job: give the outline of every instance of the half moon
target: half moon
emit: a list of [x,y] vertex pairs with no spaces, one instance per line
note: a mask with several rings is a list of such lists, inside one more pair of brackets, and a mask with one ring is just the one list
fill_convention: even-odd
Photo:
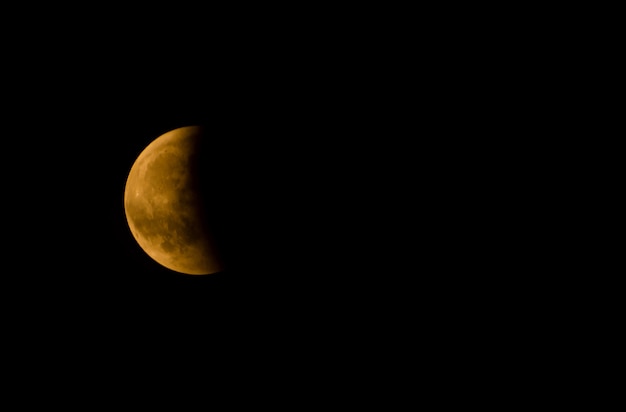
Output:
[[197,174],[200,141],[203,133],[199,126],[187,126],[172,130],[158,137],[147,146],[139,155],[131,168],[126,182],[124,194],[124,206],[126,218],[131,232],[140,247],[154,260],[166,268],[185,274],[202,275],[212,274],[223,270],[223,265],[207,224],[206,210],[203,204],[198,173]]

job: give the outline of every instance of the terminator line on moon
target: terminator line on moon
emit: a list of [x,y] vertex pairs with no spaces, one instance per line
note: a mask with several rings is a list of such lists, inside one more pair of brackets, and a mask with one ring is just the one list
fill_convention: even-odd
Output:
[[197,126],[186,126],[169,131],[156,138],[140,153],[132,166],[127,179],[124,194],[124,206],[126,218],[132,234],[139,245],[150,257],[163,266],[174,271],[191,275],[209,275],[223,270],[223,265],[207,228],[196,176],[194,175],[197,148],[202,137],[202,129]]

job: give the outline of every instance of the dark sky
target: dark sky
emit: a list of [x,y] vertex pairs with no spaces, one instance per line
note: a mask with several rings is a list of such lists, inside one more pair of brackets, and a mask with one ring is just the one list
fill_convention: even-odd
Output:
[[[237,10],[226,18],[221,13],[182,10],[179,19],[166,10],[162,19],[148,17],[144,8],[138,13],[98,10],[88,15],[72,9],[65,24],[38,8],[25,25],[4,37],[0,101],[3,214],[2,323],[4,353],[20,375],[28,398],[47,399],[37,390],[64,379],[63,387],[98,403],[148,382],[180,383],[187,376],[215,377],[237,391],[245,379],[266,384],[270,375],[279,375],[273,392],[300,394],[299,403],[344,390],[351,381],[360,393],[347,392],[348,401],[369,399],[362,391],[422,368],[422,360],[433,363],[439,375],[455,369],[439,368],[440,361],[456,357],[483,359],[459,348],[475,339],[489,349],[518,334],[500,335],[501,325],[514,325],[506,310],[526,276],[518,265],[534,247],[506,242],[525,212],[512,211],[521,195],[503,196],[503,188],[514,188],[506,173],[518,150],[508,137],[526,138],[512,119],[519,112],[507,99],[518,99],[519,76],[500,65],[501,48],[467,36],[477,23],[460,13],[461,27],[442,12],[440,20],[395,10],[386,18],[377,10],[308,10],[294,11],[286,19],[282,5],[280,10]],[[215,155],[208,168],[215,179],[212,208],[221,223],[232,265],[222,273],[201,277],[178,274],[160,266],[139,249],[126,224],[123,207],[124,182],[136,157],[152,140],[176,127],[203,124]],[[486,38],[501,38],[499,31],[487,31]],[[206,385],[196,391],[209,402]],[[474,52],[478,45],[487,47],[482,55]],[[247,386],[234,399],[248,396]],[[396,394],[382,396],[386,405]],[[507,276],[512,265],[519,276]],[[406,367],[417,357],[419,365]]]
[[[118,60],[118,65],[129,64],[128,69],[85,79],[64,73],[26,83],[7,113],[5,124],[12,135],[5,156],[13,177],[8,180],[15,217],[10,223],[19,240],[10,247],[21,260],[16,266],[15,287],[44,312],[70,316],[90,314],[100,320],[125,321],[139,315],[146,322],[158,322],[167,312],[183,316],[213,316],[214,309],[250,311],[250,316],[275,310],[271,307],[314,298],[330,269],[324,259],[326,244],[319,241],[323,220],[334,206],[334,197],[351,188],[334,184],[322,190],[343,151],[336,131],[321,132],[332,123],[324,118],[332,115],[329,102],[320,107],[308,82],[299,83],[297,76],[287,79],[269,70],[260,80],[219,66],[205,75],[201,60],[195,70],[154,70],[142,60],[140,67]],[[215,198],[229,228],[230,243],[239,259],[236,271],[204,277],[191,277],[174,273],[155,263],[139,248],[128,230],[123,211],[123,193],[126,176],[139,153],[156,137],[176,127],[203,124],[216,150],[211,168],[216,174]]]
[[[395,227],[388,199],[395,185],[384,149],[395,125],[389,99],[379,97],[392,85],[393,75],[380,82],[371,82],[372,42],[338,42],[337,36],[327,41],[310,31],[300,36],[234,30],[187,48],[185,40],[168,43],[168,36],[115,40],[95,36],[86,43],[66,43],[77,36],[41,38],[27,58],[13,60],[4,75],[3,114],[3,154],[5,208],[5,262],[2,291],[9,306],[5,312],[15,349],[28,347],[35,362],[53,364],[52,370],[71,368],[75,376],[93,376],[94,370],[109,370],[122,380],[129,370],[128,357],[143,376],[169,365],[201,364],[204,371],[228,363],[264,364],[257,371],[271,370],[274,360],[295,369],[324,363],[326,354],[341,352],[344,365],[357,365],[360,344],[350,336],[363,336],[395,322],[383,314],[401,301],[388,298],[399,277],[387,277],[392,260],[386,254],[393,239],[379,235],[385,227]],[[143,252],[132,237],[124,218],[123,199],[125,179],[136,157],[154,139],[175,127],[204,124],[216,157],[210,166],[216,175],[215,202],[234,264],[222,273],[201,277],[182,275],[161,267]]]

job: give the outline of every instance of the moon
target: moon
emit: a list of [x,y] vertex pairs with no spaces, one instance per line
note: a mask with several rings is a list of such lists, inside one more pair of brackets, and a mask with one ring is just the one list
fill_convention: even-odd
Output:
[[201,194],[198,169],[199,149],[203,134],[202,128],[198,126],[185,126],[166,132],[155,139],[139,154],[131,168],[127,178],[124,193],[124,206],[125,214],[131,233],[143,251],[164,267],[183,274],[194,275],[208,275],[223,271],[224,265],[209,229],[203,195]]

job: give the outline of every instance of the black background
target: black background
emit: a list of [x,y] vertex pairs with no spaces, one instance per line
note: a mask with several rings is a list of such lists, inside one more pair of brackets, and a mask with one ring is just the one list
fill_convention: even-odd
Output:
[[[187,396],[209,405],[217,394],[229,393],[231,402],[335,403],[334,399],[386,406],[406,392],[414,401],[415,387],[445,399],[465,399],[456,388],[467,388],[488,398],[512,381],[500,378],[538,365],[533,351],[544,351],[545,333],[560,323],[560,316],[546,317],[543,309],[556,293],[545,273],[561,265],[539,262],[552,254],[555,236],[545,236],[546,198],[535,188],[551,193],[558,184],[536,185],[544,179],[541,166],[558,157],[542,141],[548,131],[540,122],[552,116],[555,99],[544,93],[561,73],[546,76],[546,60],[532,56],[540,49],[553,56],[553,46],[527,44],[528,25],[516,12],[493,19],[490,13],[443,6],[440,12],[327,7],[315,10],[238,6],[231,11],[150,5],[149,9],[66,9],[54,4],[7,16],[2,39],[1,141],[3,214],[2,341],[10,385],[27,393],[19,399],[119,404],[129,393],[141,401],[174,398],[176,410]],[[206,190],[231,264],[222,274],[189,277],[161,267],[140,249],[126,225],[123,207],[124,182],[135,159],[152,140],[175,127],[202,124],[207,132]]]
[[[320,14],[291,11],[290,19],[266,9],[262,17],[250,9],[229,14],[182,11],[181,18],[119,14],[107,19],[103,13],[38,32],[29,45],[12,42],[3,77],[3,147],[6,269],[2,278],[7,334],[15,354],[28,353],[28,361],[51,376],[69,368],[71,377],[94,377],[108,372],[129,386],[152,377],[170,383],[190,374],[231,376],[236,389],[243,378],[264,383],[269,375],[280,370],[281,389],[304,390],[300,380],[320,372],[340,392],[345,380],[379,382],[387,376],[374,371],[411,362],[415,334],[424,348],[416,357],[435,363],[460,352],[457,343],[476,331],[497,305],[514,295],[514,280],[488,276],[513,265],[498,216],[506,220],[508,197],[492,203],[494,175],[486,136],[512,132],[499,81],[490,90],[484,86],[490,73],[472,65],[474,43],[462,33],[423,21],[415,32],[415,22],[336,10]],[[206,276],[185,276],[159,266],[140,249],[128,229],[123,210],[124,182],[136,157],[152,140],[173,128],[200,123],[207,132],[206,191],[231,263],[223,273]],[[498,145],[502,164],[514,158]],[[501,287],[499,295],[490,293],[494,284]]]
[[[295,355],[299,362],[320,363],[329,351],[345,351],[346,362],[358,353],[357,336],[394,321],[382,315],[393,305],[406,303],[387,296],[402,277],[386,277],[393,259],[382,252],[393,239],[378,235],[393,217],[386,202],[395,180],[382,170],[389,166],[382,149],[394,124],[386,92],[395,78],[385,72],[383,83],[369,80],[379,58],[371,50],[376,41],[352,42],[353,34],[321,36],[328,30],[297,30],[298,23],[270,28],[264,25],[207,27],[206,22],[184,24],[173,37],[159,26],[134,31],[131,23],[99,23],[86,22],[53,36],[39,35],[31,46],[18,49],[4,76],[4,148],[7,262],[2,291],[7,300],[6,318],[15,348],[29,348],[36,362],[73,365],[72,370],[89,375],[93,369],[126,369],[129,356],[144,370],[189,362],[285,362]],[[231,265],[223,272],[208,276],[189,276],[170,271],[150,259],[133,239],[125,219],[123,205],[124,182],[136,157],[153,139],[176,127],[203,124],[210,147],[207,186],[214,214],[218,216]]]

